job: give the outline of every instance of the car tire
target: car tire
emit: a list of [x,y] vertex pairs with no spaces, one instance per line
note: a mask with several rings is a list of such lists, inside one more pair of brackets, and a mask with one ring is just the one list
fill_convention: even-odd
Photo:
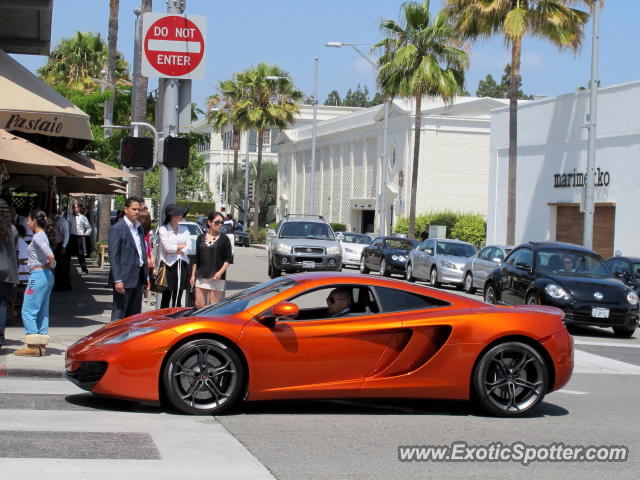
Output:
[[237,401],[244,387],[245,372],[243,364],[237,353],[228,345],[220,341],[206,338],[200,338],[185,343],[171,353],[164,367],[162,376],[164,392],[171,405],[183,412],[195,415],[207,415],[218,414],[230,407]]
[[528,414],[540,405],[548,389],[549,377],[548,366],[538,351],[528,344],[515,341],[507,341],[491,347],[488,351],[484,352],[477,363],[472,376],[474,395],[482,409],[491,415],[503,417],[520,417]]
[[538,297],[535,293],[531,293],[533,294],[529,294],[526,299],[526,305],[540,305],[540,301]]
[[406,269],[405,273],[405,277],[406,281],[411,282],[415,282],[416,280],[417,279],[413,276],[412,267],[411,263],[408,263]]
[[269,261],[268,274],[268,276],[272,279],[276,278],[282,275],[282,274],[281,270],[274,267],[271,261]]
[[613,327],[613,331],[616,337],[623,338],[630,338],[634,333],[636,329],[635,327],[630,328],[626,327]]
[[386,261],[384,258],[381,261],[379,269],[379,274],[384,277],[389,277],[390,275],[390,273],[387,268]]
[[246,238],[245,239],[243,243],[244,247],[250,247],[250,242],[248,237]]
[[436,267],[431,268],[430,276],[430,280],[431,286],[435,288],[440,288],[441,284],[437,279],[437,271]]
[[495,305],[498,301],[498,296],[497,291],[494,285],[493,284],[489,284],[485,286],[484,295],[484,301],[487,303]]
[[366,263],[364,255],[362,257],[361,255],[360,265],[359,270],[360,268],[360,273],[364,274],[368,274],[370,272],[369,268],[366,267]]
[[464,291],[469,294],[474,294],[476,290],[474,286],[473,285],[473,276],[471,272],[467,272],[467,273],[464,278]]

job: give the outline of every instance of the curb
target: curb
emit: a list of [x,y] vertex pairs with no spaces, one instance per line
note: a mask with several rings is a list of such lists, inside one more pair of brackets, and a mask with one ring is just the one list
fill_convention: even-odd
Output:
[[255,248],[259,249],[266,250],[266,245],[252,244],[250,246],[251,248]]
[[33,377],[42,378],[64,378],[64,372],[57,370],[36,369],[18,368],[6,368],[0,367],[0,377],[28,377],[35,378]]

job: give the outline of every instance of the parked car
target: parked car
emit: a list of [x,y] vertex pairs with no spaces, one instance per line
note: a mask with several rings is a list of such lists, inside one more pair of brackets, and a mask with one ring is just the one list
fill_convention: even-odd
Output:
[[[561,388],[570,380],[573,368],[573,344],[558,310],[535,307],[506,308],[486,305],[481,301],[385,278],[339,273],[305,273],[266,281],[202,309],[170,308],[142,313],[109,324],[78,341],[66,351],[65,378],[97,396],[119,397],[142,402],[167,402],[184,413],[214,416],[233,406],[241,408],[244,401],[312,398],[434,398],[472,401],[492,415],[504,417],[528,416],[541,405],[546,394]],[[351,301],[350,313],[342,317],[330,317],[327,300],[334,288],[341,288]]]
[[615,256],[607,260],[607,263],[613,272],[615,276],[619,278],[634,289],[636,293],[640,293],[640,258],[638,257]]
[[472,244],[458,240],[450,239],[435,239],[425,239],[416,249],[410,252],[405,278],[409,281],[422,280],[428,280],[433,287],[439,287],[442,283],[454,285],[458,288],[462,288],[464,284],[465,264],[469,258],[476,254],[477,250]]
[[531,242],[517,247],[510,253],[502,264],[488,276],[484,290],[484,298],[487,303],[503,302],[509,304],[550,305],[564,310],[566,325],[584,325],[613,328],[614,333],[621,337],[630,337],[634,332],[638,323],[638,295],[634,290],[615,277],[605,260],[597,253],[577,245],[557,242]]
[[349,232],[341,232],[336,234],[336,236],[340,242],[342,250],[342,267],[351,266],[358,268],[359,267],[362,254],[364,248],[372,243],[373,239],[368,235]]
[[[184,226],[186,226],[189,231],[190,236],[191,240],[191,246],[190,255],[194,255],[195,253],[197,237],[203,232],[199,224],[195,222],[183,221],[178,224]],[[157,249],[159,241],[158,238],[158,227],[153,231],[151,236],[150,241],[152,248]],[[159,258],[159,257],[156,253],[156,257]]]
[[373,240],[371,244],[363,249],[360,261],[360,273],[367,274],[372,270],[376,270],[383,276],[389,276],[392,274],[397,274],[404,275],[409,252],[419,244],[416,240],[399,237],[389,236],[380,236]]
[[236,226],[233,234],[234,238],[234,245],[240,245],[245,247],[249,247],[250,243],[249,232],[245,230],[242,224],[236,224]]
[[477,254],[469,258],[465,264],[464,269],[464,288],[465,292],[472,294],[478,289],[484,291],[484,285],[488,276],[495,268],[499,266],[507,255],[513,248],[513,246],[493,245],[489,245],[480,250]]
[[332,229],[322,216],[309,216],[288,214],[283,218],[277,230],[269,232],[268,259],[268,274],[272,279],[280,276],[282,272],[297,272],[309,270],[322,270],[335,271],[341,269],[342,261],[341,249]]

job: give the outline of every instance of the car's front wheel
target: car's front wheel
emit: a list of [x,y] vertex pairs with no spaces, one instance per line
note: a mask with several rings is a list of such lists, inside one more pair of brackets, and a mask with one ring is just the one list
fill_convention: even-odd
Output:
[[359,269],[362,274],[368,274],[370,270],[366,267],[365,255],[361,256],[360,265]]
[[531,293],[527,298],[525,303],[528,305],[540,305],[540,301],[538,297],[535,293]]
[[473,380],[474,393],[483,410],[492,415],[507,417],[515,417],[525,415],[540,405],[547,391],[549,379],[548,367],[539,353],[531,346],[525,343],[514,341],[499,344],[491,348],[482,355],[474,371]]
[[614,334],[618,337],[623,338],[630,338],[634,333],[636,329],[635,327],[628,328],[626,327],[613,327]]
[[430,274],[430,282],[431,286],[435,288],[439,288],[441,285],[437,277],[437,271],[436,267],[432,267]]
[[406,269],[405,275],[405,279],[409,282],[415,282],[416,278],[413,276],[412,265],[411,263],[408,263]]
[[473,276],[471,272],[467,272],[464,279],[464,291],[467,293],[471,294],[475,293],[475,288],[473,285]]
[[281,270],[277,268],[274,267],[270,259],[269,261],[268,272],[268,276],[272,279],[276,278],[280,276],[281,276]]
[[379,274],[382,276],[386,277],[390,276],[390,273],[387,268],[386,260],[382,258],[379,269]]
[[484,300],[486,303],[493,304],[493,305],[497,304],[498,298],[495,286],[492,284],[490,284],[485,287],[484,296]]
[[237,353],[230,347],[224,343],[216,340],[202,338],[187,342],[175,350],[168,359],[163,371],[163,381],[164,391],[169,402],[176,408],[186,413],[198,415],[218,414],[231,406],[239,397],[243,388],[245,374],[243,365]]

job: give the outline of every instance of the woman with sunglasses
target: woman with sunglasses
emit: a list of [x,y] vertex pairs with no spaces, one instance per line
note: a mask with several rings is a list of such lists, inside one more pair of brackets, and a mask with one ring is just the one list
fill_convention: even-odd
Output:
[[208,231],[198,236],[196,243],[196,252],[192,263],[191,286],[195,288],[195,308],[200,308],[219,301],[223,295],[225,287],[226,270],[232,261],[232,250],[231,243],[227,235],[221,233],[224,217],[220,212],[211,212],[207,218]]

